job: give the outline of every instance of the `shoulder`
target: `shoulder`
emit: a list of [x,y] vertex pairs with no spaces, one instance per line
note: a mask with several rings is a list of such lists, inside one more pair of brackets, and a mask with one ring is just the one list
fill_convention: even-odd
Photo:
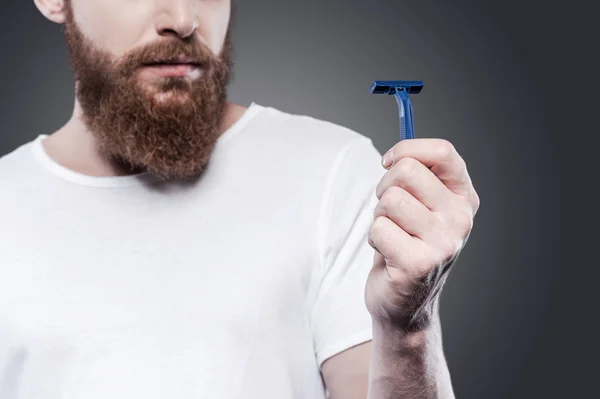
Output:
[[32,155],[31,150],[32,141],[24,143],[5,154],[0,156],[0,174],[6,174],[12,168],[22,164],[25,158]]
[[329,150],[342,147],[351,141],[358,139],[370,140],[369,137],[350,128],[330,121],[299,113],[292,113],[283,111],[273,107],[264,106],[262,114],[264,120],[268,122],[272,129],[285,140],[291,140],[292,143],[300,143],[304,146],[309,146],[313,145],[317,148],[325,148]]
[[21,145],[0,157],[0,191],[3,195],[0,197],[4,197],[10,193],[15,191],[28,185],[31,181],[32,174],[36,172],[35,165],[35,155],[33,151],[33,140]]
[[345,158],[353,158],[348,161],[357,161],[356,168],[361,168],[361,163],[376,164],[375,168],[379,167],[381,154],[375,147],[370,137],[362,133],[343,125],[304,114],[285,112],[273,107],[263,106],[262,111],[256,115],[257,128],[256,134],[261,135],[264,140],[259,140],[264,149],[272,153],[283,152],[289,160],[303,164],[309,161],[308,169],[316,169],[323,173],[334,168]]

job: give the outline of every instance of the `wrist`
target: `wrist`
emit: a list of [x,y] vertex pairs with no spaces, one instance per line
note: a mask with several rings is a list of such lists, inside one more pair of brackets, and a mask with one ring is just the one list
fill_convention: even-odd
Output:
[[427,337],[431,332],[431,325],[419,329],[409,330],[387,320],[377,320],[373,319],[373,344],[382,347],[390,354],[408,355],[417,352],[425,347],[427,341]]
[[408,323],[404,321],[406,319],[394,319],[386,317],[379,317],[372,316],[373,339],[402,350],[416,350],[430,343],[441,336],[441,323],[439,315],[439,300],[436,298],[433,303],[426,306],[419,310],[420,313],[412,315]]
[[438,316],[439,300],[437,294],[435,297],[429,298],[419,303],[410,300],[403,308],[393,310],[395,312],[388,312],[384,309],[380,308],[380,312],[371,312],[373,324],[383,331],[390,331],[397,335],[407,335],[416,334],[430,329]]

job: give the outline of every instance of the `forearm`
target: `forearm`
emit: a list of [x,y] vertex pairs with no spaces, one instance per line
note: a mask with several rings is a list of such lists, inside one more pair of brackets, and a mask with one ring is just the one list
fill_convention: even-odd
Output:
[[423,330],[409,333],[405,333],[394,327],[376,321],[373,326],[373,336],[369,380],[368,399],[398,399],[403,398],[418,399],[454,399],[450,376],[443,352],[441,329],[437,306],[435,306],[434,312],[431,316],[431,323]]

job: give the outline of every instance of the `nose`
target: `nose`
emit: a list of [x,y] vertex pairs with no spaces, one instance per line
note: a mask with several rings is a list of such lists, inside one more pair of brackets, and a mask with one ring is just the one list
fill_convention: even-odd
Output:
[[161,0],[162,5],[160,15],[157,20],[156,27],[158,34],[162,36],[175,35],[181,38],[185,38],[193,34],[198,29],[197,14],[194,5],[195,1],[191,0]]

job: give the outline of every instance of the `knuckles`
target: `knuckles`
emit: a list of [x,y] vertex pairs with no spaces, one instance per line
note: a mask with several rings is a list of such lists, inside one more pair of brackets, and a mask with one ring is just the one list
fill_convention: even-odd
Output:
[[386,223],[384,216],[378,216],[374,218],[374,219],[370,227],[368,234],[368,241],[369,245],[376,249],[375,241],[379,240],[383,235]]
[[451,259],[459,252],[462,245],[462,240],[459,240],[453,237],[443,236],[440,243],[438,247],[440,252],[440,257],[442,258],[442,262],[446,262]]
[[473,225],[473,217],[471,216],[471,212],[462,212],[457,216],[456,220],[457,228],[459,232],[461,238],[465,237],[469,234],[472,229]]
[[394,180],[396,183],[400,184],[406,181],[415,174],[419,167],[420,163],[417,159],[410,157],[405,157],[401,159],[393,166]]
[[449,141],[445,139],[438,139],[436,145],[436,147],[435,152],[439,158],[445,160],[453,156],[456,152],[456,150],[453,144]]
[[400,207],[409,200],[409,196],[407,192],[402,188],[398,186],[389,186],[386,190],[382,195],[375,209],[375,216],[389,216],[391,211],[398,207]]

